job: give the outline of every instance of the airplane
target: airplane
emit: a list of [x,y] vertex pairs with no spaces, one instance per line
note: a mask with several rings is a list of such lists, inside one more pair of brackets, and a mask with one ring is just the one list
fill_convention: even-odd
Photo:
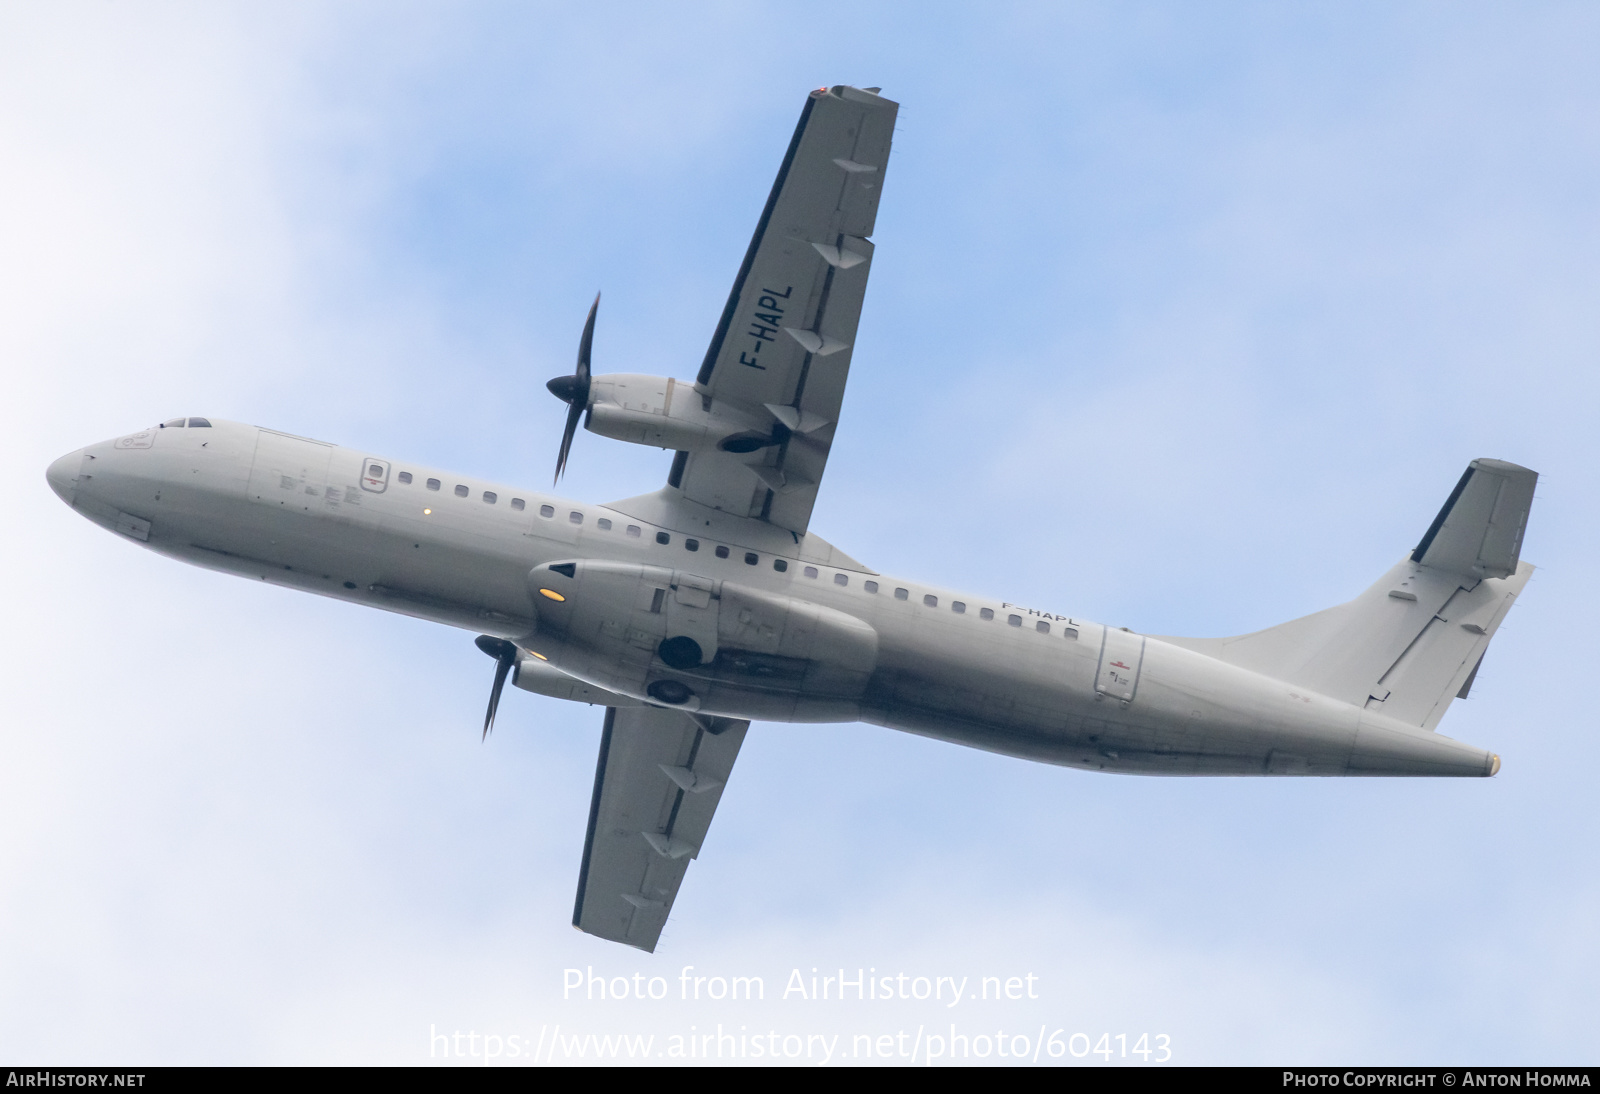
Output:
[[810,92],[695,380],[590,372],[598,297],[587,315],[575,371],[547,385],[568,407],[555,471],[558,484],[579,425],[603,437],[674,452],[663,488],[599,506],[237,422],[188,415],[69,453],[48,467],[47,482],[73,510],[129,541],[192,564],[478,632],[476,645],[497,662],[482,732],[487,739],[507,680],[524,691],[605,708],[572,923],[583,932],[653,952],[691,860],[698,857],[751,721],[870,723],[1029,760],[1101,772],[1225,776],[1494,776],[1500,756],[1436,732],[1451,700],[1469,695],[1488,644],[1534,569],[1519,558],[1537,473],[1507,461],[1473,459],[1416,547],[1355,600],[1253,634],[1215,639],[1150,635],[873,570],[812,532],[810,518],[836,431],[874,248],[872,238],[898,106],[875,89],[834,86]]

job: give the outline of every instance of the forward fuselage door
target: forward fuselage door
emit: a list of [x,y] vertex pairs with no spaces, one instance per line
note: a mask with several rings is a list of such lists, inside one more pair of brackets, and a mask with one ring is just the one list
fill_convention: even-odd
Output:
[[1144,636],[1124,630],[1105,627],[1095,687],[1098,694],[1125,702],[1131,701],[1136,693],[1145,645]]
[[262,428],[258,430],[258,438],[247,491],[252,499],[289,506],[309,507],[312,498],[320,498],[325,490],[332,446]]

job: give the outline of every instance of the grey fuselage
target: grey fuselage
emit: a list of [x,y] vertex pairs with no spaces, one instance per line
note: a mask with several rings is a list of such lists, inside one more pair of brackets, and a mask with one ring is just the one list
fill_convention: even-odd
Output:
[[[678,679],[695,692],[690,708],[731,717],[802,722],[864,721],[1013,756],[1088,769],[1155,774],[1488,775],[1497,763],[1487,752],[1163,641],[1068,616],[874,573],[820,540],[684,502],[671,489],[608,506],[583,504],[214,418],[209,428],[156,428],[74,452],[51,465],[47,478],[60,496],[89,519],[159,552],[202,566],[510,639],[541,662],[528,670],[577,678],[598,702],[652,702],[651,685]],[[663,664],[658,643],[689,616],[704,618],[702,645],[722,651],[702,667]]]

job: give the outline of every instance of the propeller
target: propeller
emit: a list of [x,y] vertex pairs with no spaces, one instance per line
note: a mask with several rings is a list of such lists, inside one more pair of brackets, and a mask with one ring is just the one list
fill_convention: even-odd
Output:
[[569,404],[569,408],[553,482],[558,482],[563,473],[580,418],[588,407],[591,376],[590,356],[596,315],[600,296],[598,292],[589,312],[581,339],[576,368],[572,376],[559,376],[547,382],[547,389],[558,398]]
[[479,635],[474,642],[482,652],[496,659],[497,666],[484,724],[483,738],[485,741],[493,723],[504,684],[517,659],[517,647],[507,640],[486,635]]

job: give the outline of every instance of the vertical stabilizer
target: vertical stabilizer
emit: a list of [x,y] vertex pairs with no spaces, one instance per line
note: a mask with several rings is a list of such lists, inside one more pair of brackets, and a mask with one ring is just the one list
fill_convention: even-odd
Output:
[[1426,729],[1434,730],[1452,700],[1468,694],[1488,644],[1535,568],[1519,559],[1537,473],[1500,460],[1473,460],[1415,550],[1353,601],[1253,634],[1221,639],[1166,638],[1170,642]]

